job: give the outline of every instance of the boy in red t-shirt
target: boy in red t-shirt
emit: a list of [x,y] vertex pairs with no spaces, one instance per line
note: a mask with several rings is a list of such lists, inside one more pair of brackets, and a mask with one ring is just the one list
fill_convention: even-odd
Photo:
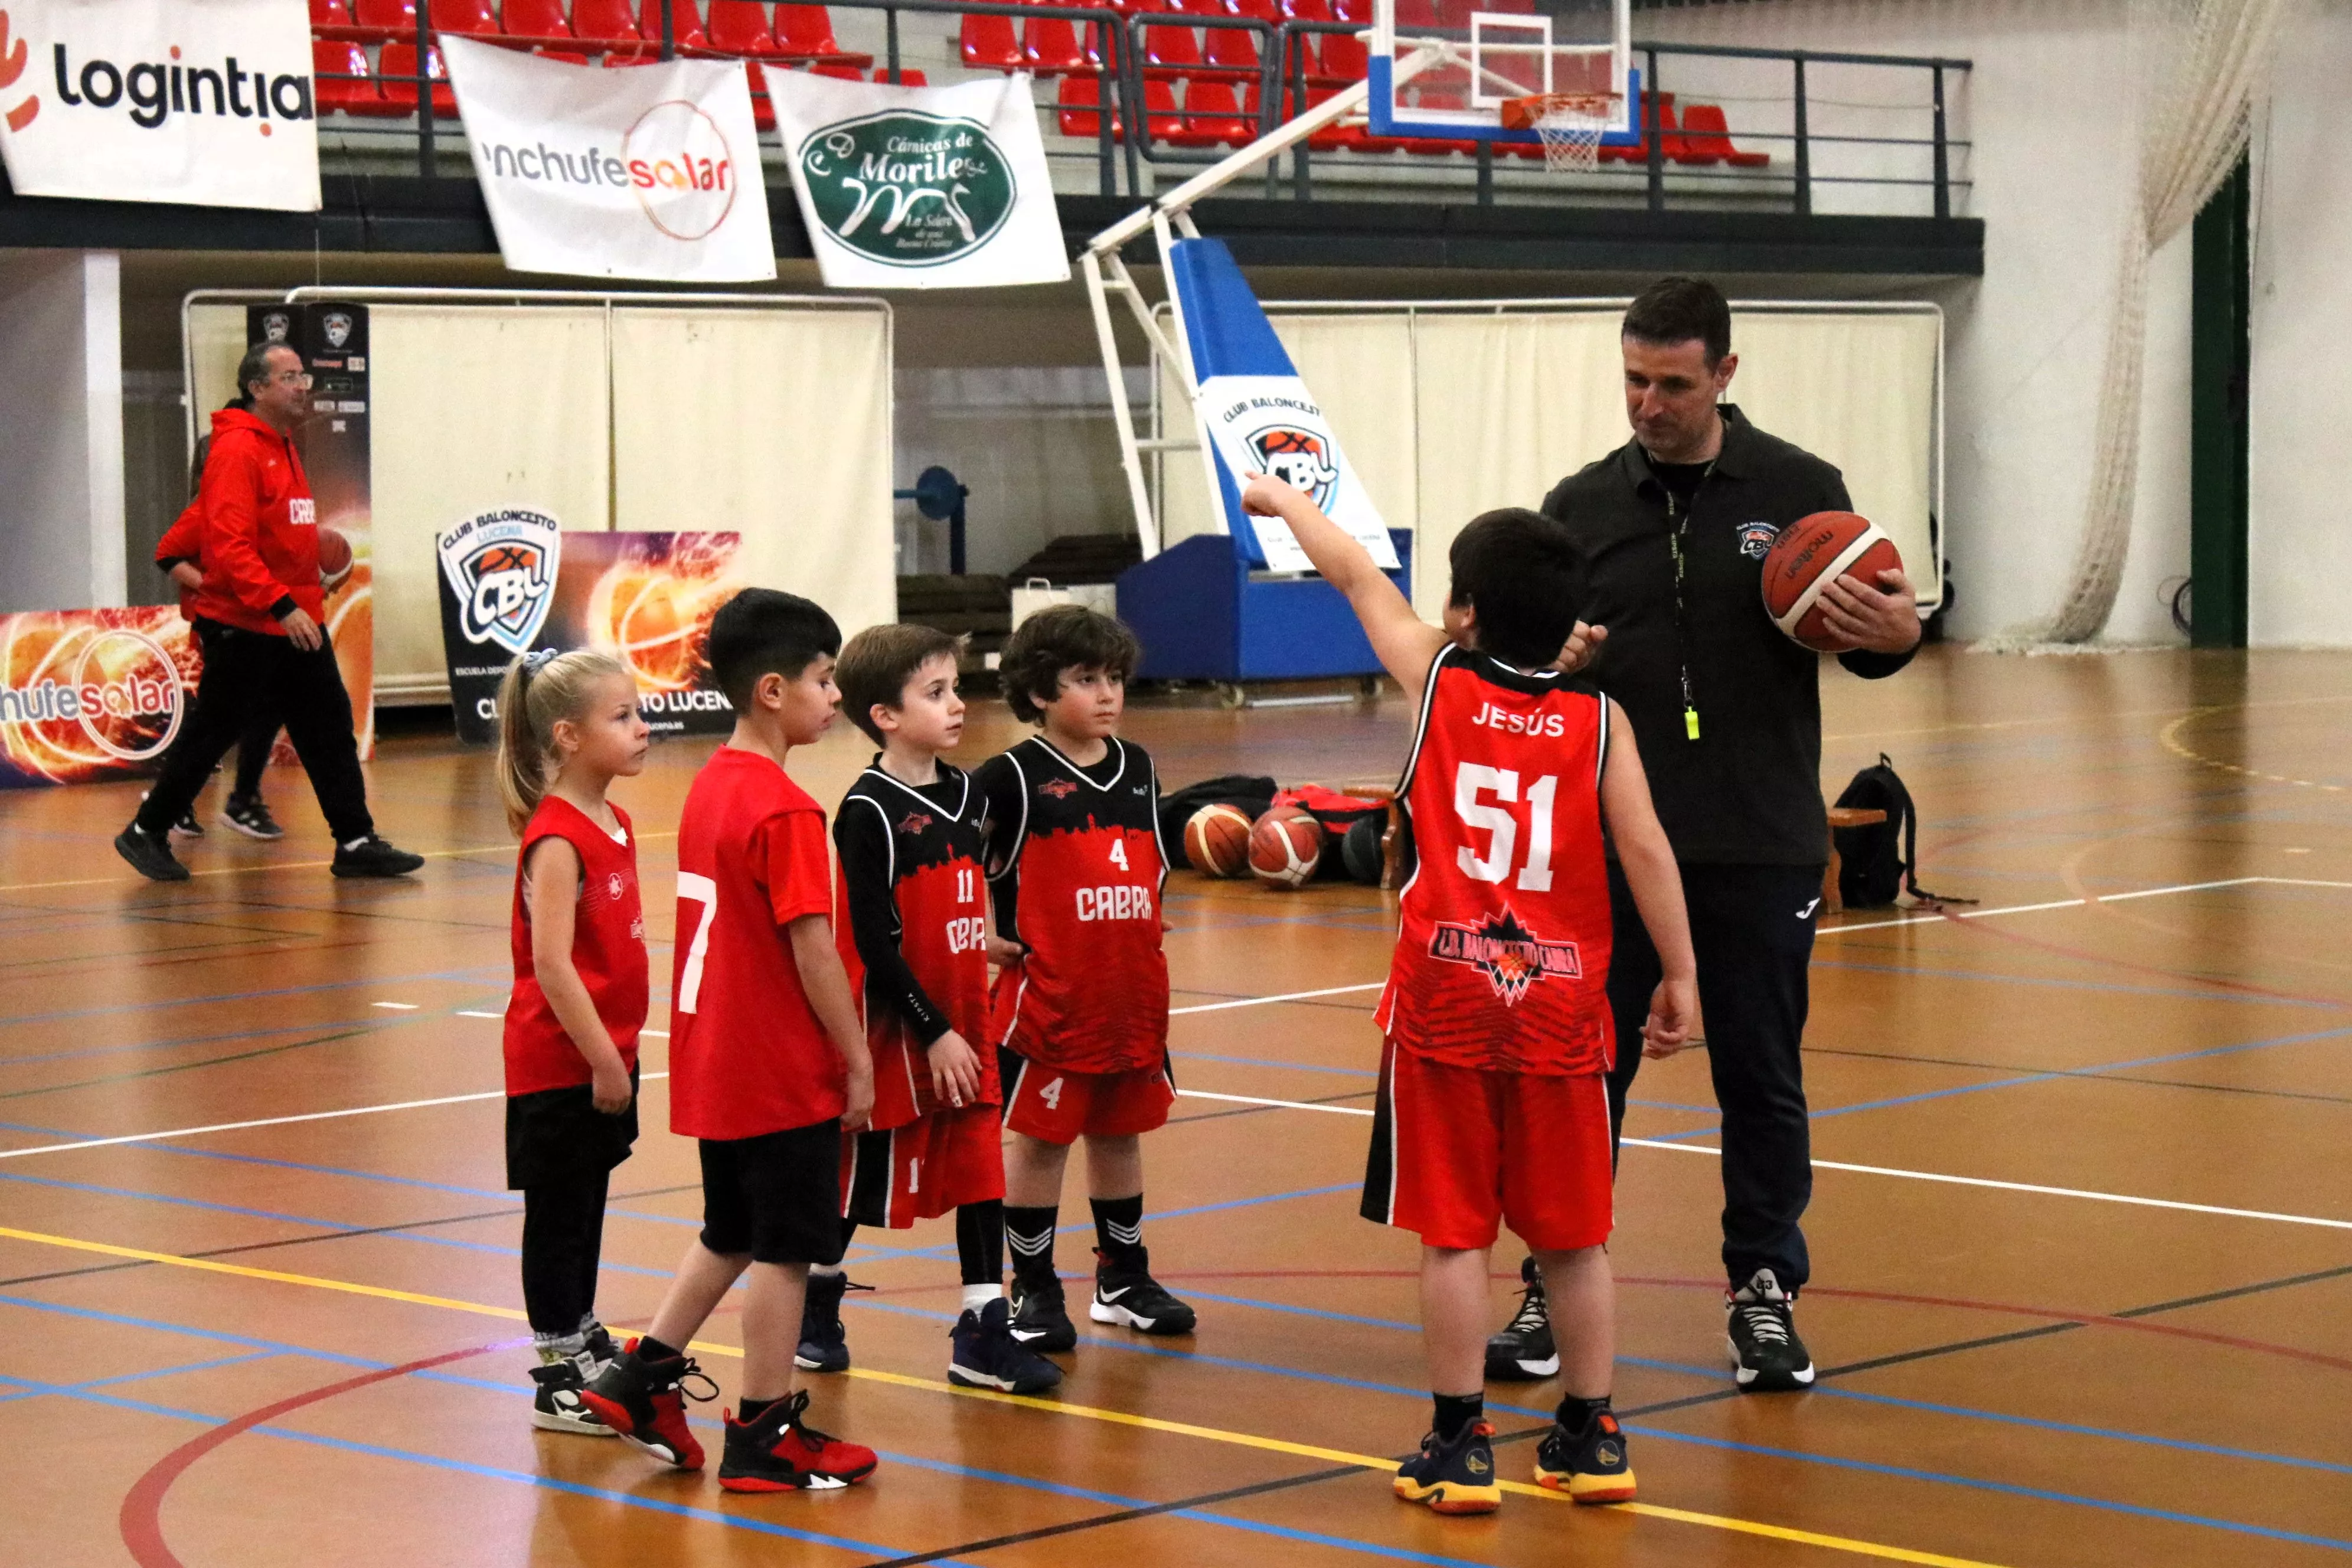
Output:
[[598,1417],[640,1448],[679,1468],[699,1468],[704,1456],[686,1420],[682,1383],[703,1375],[686,1352],[693,1336],[748,1268],[741,1408],[728,1417],[719,1485],[734,1492],[838,1488],[866,1478],[877,1463],[872,1450],[831,1437],[805,1425],[806,1391],[793,1392],[794,1352],[810,1265],[835,1265],[844,1252],[839,1182],[842,1131],[866,1125],[874,1098],[871,1059],[831,929],[831,868],[823,809],[784,773],[789,750],[815,742],[832,722],[838,696],[831,679],[840,633],[827,612],[801,597],[757,587],[740,593],[714,616],[708,641],[712,671],[737,714],[733,733],[698,773],[680,815],[670,1055],[671,1130],[698,1140],[706,1220],[646,1334],[606,1367],[583,1394]]
[[1613,1281],[1605,1247],[1613,1222],[1611,1127],[1604,1082],[1615,1041],[1606,988],[1613,924],[1603,831],[1663,963],[1644,1035],[1646,1054],[1665,1056],[1685,1045],[1696,1009],[1695,962],[1678,868],[1653,806],[1630,726],[1612,700],[1555,668],[1575,626],[1578,576],[1572,545],[1559,522],[1517,508],[1487,512],[1467,523],[1450,548],[1451,587],[1442,626],[1427,625],[1365,551],[1290,484],[1253,475],[1242,498],[1248,512],[1282,519],[1324,578],[1349,600],[1374,651],[1420,717],[1398,792],[1419,868],[1399,900],[1400,931],[1376,1019],[1385,1041],[1361,1213],[1421,1235],[1423,1314],[1434,1408],[1432,1430],[1392,1482],[1396,1496],[1448,1514],[1492,1512],[1501,1501],[1482,1395],[1489,1252],[1506,1221],[1532,1249],[1560,1328],[1563,1398],[1534,1459],[1535,1480],[1586,1504],[1631,1501],[1637,1490],[1627,1443],[1610,1407],[1614,1353]]

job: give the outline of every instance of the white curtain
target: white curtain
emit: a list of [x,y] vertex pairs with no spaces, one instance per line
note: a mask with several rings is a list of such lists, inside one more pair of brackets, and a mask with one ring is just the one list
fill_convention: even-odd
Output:
[[2132,51],[2139,157],[2134,211],[2124,236],[2096,421],[2092,486],[2070,587],[2047,629],[2022,641],[2086,642],[2102,631],[2114,606],[2127,552],[2136,488],[2146,335],[2147,279],[2150,255],[2190,223],[2245,152],[2252,107],[2266,91],[2266,76],[2287,0],[2130,0],[2128,47]]

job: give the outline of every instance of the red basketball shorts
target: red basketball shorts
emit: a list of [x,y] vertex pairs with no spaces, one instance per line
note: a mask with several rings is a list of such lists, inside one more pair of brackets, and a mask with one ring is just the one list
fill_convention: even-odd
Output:
[[964,1205],[1003,1198],[1005,1192],[999,1106],[982,1104],[955,1109],[944,1107],[895,1130],[845,1134],[842,1140],[844,1217],[855,1224],[904,1229],[920,1219],[940,1216]]
[[1431,1062],[1391,1045],[1385,1047],[1361,1211],[1368,1219],[1418,1232],[1428,1246],[1444,1248],[1491,1247],[1504,1222],[1533,1250],[1567,1252],[1603,1244],[1613,1227],[1611,1142],[1605,1081],[1601,1075],[1545,1076],[1484,1070]]
[[1109,1074],[1072,1071],[1004,1051],[1004,1123],[1010,1130],[1053,1144],[1068,1145],[1081,1136],[1124,1136],[1151,1131],[1165,1124],[1176,1094],[1167,1066]]

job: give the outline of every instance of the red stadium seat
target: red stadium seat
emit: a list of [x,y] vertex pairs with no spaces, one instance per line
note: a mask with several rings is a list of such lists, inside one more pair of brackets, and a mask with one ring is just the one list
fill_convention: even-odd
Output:
[[573,35],[581,39],[603,42],[634,42],[641,37],[629,11],[626,0],[574,0],[572,17]]
[[588,54],[575,50],[552,49],[541,47],[533,48],[530,52],[535,56],[583,67],[589,67],[593,63]]
[[811,74],[827,79],[855,81],[862,81],[866,79],[863,72],[852,66],[827,63],[811,67]]
[[[321,115],[333,112],[362,116],[381,116],[387,112],[364,49],[354,42],[317,40],[312,43],[316,111]],[[329,76],[360,79],[348,80],[328,80]]]
[[[671,0],[672,23],[675,44],[680,47],[706,47],[709,42],[696,0]],[[662,36],[662,0],[642,0],[638,18],[638,31],[645,41],[658,45]]]
[[1308,63],[1310,75],[1319,75],[1325,81],[1349,84],[1366,78],[1369,68],[1369,47],[1363,40],[1349,34],[1320,34],[1318,57]]
[[628,54],[606,53],[602,63],[604,68],[623,68],[660,64],[657,54],[650,53]]
[[498,18],[489,0],[431,0],[429,15],[435,32],[466,35],[498,35],[500,30]]
[[[1362,151],[1367,137],[1362,126],[1342,123],[1333,125],[1310,136],[1308,145],[1312,151]],[[1309,87],[1307,97],[1307,109],[1314,109],[1338,95],[1339,89],[1328,87]]]
[[775,8],[774,36],[781,52],[796,57],[835,57],[861,66],[871,62],[868,56],[845,54],[836,40],[829,12],[823,5],[778,4]]
[[1255,136],[1255,120],[1243,118],[1234,86],[1222,80],[1196,79],[1187,84],[1182,123],[1168,139],[1179,146],[1209,147],[1222,144],[1239,147]]
[[[417,57],[414,43],[387,43],[382,49],[377,73],[383,79],[384,101],[398,113],[414,113],[416,101]],[[433,81],[432,104],[436,118],[457,119],[457,108],[453,90],[446,84],[446,72],[437,47],[432,47],[428,52],[426,76]]]
[[1210,27],[1202,29],[1205,40],[1202,57],[1205,65],[1238,75],[1242,73],[1254,77],[1258,73],[1260,64],[1259,36],[1253,31],[1233,27]]
[[774,131],[776,123],[772,100],[768,91],[766,68],[755,63],[746,64],[756,132]]
[[757,0],[710,0],[708,20],[709,47],[727,53],[755,57],[773,56],[781,51],[770,30],[766,10]]
[[571,37],[573,32],[563,12],[562,0],[502,0],[500,20],[506,35],[516,37],[544,38]]
[[1690,154],[1704,154],[1711,163],[1717,158],[1734,167],[1763,167],[1770,163],[1769,153],[1736,150],[1730,142],[1724,111],[1719,105],[1692,104],[1685,109],[1682,120],[1684,152],[1676,155],[1676,163],[1696,163],[1697,159]]
[[1177,104],[1172,83],[1163,79],[1149,79],[1144,83],[1146,124],[1148,138],[1153,142],[1171,142],[1182,131],[1182,118]]
[[405,37],[413,42],[415,27],[415,11],[414,0],[356,0],[353,11],[353,25],[373,37],[386,40]]
[[[1063,135],[1090,141],[1099,140],[1103,80],[1097,77],[1066,76],[1060,79],[1056,99],[1058,130]],[[1110,132],[1115,138],[1123,135],[1123,127],[1114,113]]]
[[1187,76],[1202,63],[1197,37],[1193,29],[1188,26],[1159,25],[1144,26],[1143,59],[1147,72],[1162,77]]
[[1020,69],[1026,63],[1015,32],[1013,18],[1001,16],[966,14],[961,17],[959,32],[959,55],[961,64],[974,69],[1009,71]]
[[354,25],[346,0],[310,0],[309,7],[310,25],[314,30],[328,28],[347,28]]
[[1020,52],[1024,66],[1036,74],[1056,74],[1099,69],[1102,64],[1097,26],[1088,26],[1082,47],[1076,26],[1066,17],[1040,16],[1022,21]]
[[[901,66],[898,86],[915,88],[928,87],[928,79],[925,72],[918,68]],[[887,65],[877,65],[873,68],[872,80],[889,85],[889,74]]]

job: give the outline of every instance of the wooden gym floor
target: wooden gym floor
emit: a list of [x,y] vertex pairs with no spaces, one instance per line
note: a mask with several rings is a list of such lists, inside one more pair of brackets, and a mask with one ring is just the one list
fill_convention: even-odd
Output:
[[[1378,892],[1338,883],[1291,895],[1178,876],[1170,885],[1179,1115],[1147,1144],[1155,1266],[1202,1313],[1190,1342],[1087,1333],[1058,1402],[951,1394],[942,1377],[955,1285],[948,1226],[866,1239],[853,1254],[852,1376],[820,1381],[816,1417],[885,1453],[877,1479],[845,1495],[738,1500],[611,1443],[534,1433],[526,1417],[513,1197],[502,1189],[499,1056],[511,858],[483,757],[430,732],[394,737],[371,768],[384,831],[434,858],[413,883],[336,884],[299,776],[270,779],[289,838],[265,847],[215,829],[175,889],[133,879],[108,848],[138,785],[12,794],[0,810],[0,1446],[14,1455],[0,1556],[13,1563],[223,1565],[707,1563],[2319,1563],[2352,1549],[2352,656],[2154,654],[2021,660],[1939,651],[1877,687],[1825,674],[1828,779],[1891,752],[1924,805],[1927,884],[1982,900],[1964,920],[1889,910],[1843,915],[1818,943],[1808,1062],[1821,1173],[1809,1225],[1819,1278],[1799,1317],[1825,1375],[1806,1396],[1738,1397],[1723,1366],[1711,1092],[1697,1052],[1643,1074],[1618,1194],[1622,1410],[1635,1438],[1641,1504],[1585,1511],[1518,1486],[1495,1518],[1450,1521],[1391,1501],[1381,1465],[1412,1448],[1426,1419],[1410,1238],[1355,1217],[1390,919]],[[1172,785],[1233,768],[1337,781],[1384,778],[1402,753],[1405,713],[1365,707],[1243,711],[1139,705],[1129,723]],[[691,1146],[667,1133],[663,1083],[647,1080],[646,1137],[615,1179],[602,1310],[617,1327],[649,1313],[698,1212]],[[622,796],[644,828],[648,886],[667,887],[674,811],[708,743],[669,743]],[[1522,1478],[1556,1389],[1493,1386],[1507,1477]],[[844,725],[799,771],[832,801],[866,751]],[[721,1316],[701,1357],[731,1396],[737,1323]],[[1065,1272],[1088,1258],[1082,1195],[1065,1203]],[[971,757],[1014,738],[1001,707],[980,705]],[[1496,1260],[1498,1325],[1517,1258],[1507,1237]],[[648,899],[665,976],[669,909]]]

